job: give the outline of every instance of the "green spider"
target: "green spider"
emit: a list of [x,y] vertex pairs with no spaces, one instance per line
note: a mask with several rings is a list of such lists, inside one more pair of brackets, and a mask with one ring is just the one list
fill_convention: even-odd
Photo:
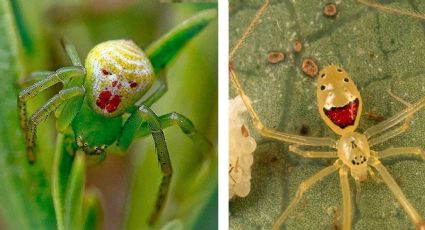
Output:
[[[175,112],[159,116],[154,113],[150,108],[167,90],[165,80],[155,77],[189,40],[198,33],[216,17],[216,10],[207,10],[184,22],[148,48],[146,54],[131,40],[116,40],[100,43],[90,51],[83,66],[73,45],[66,41],[61,42],[73,65],[61,68],[55,71],[34,72],[27,81],[36,81],[34,84],[21,91],[18,97],[20,124],[26,135],[27,154],[30,164],[36,160],[34,151],[37,126],[54,111],[57,118],[57,128],[61,133],[71,129],[75,139],[73,146],[74,151],[81,150],[88,155],[99,155],[102,160],[106,154],[105,150],[108,146],[116,145],[120,151],[126,152],[135,138],[151,135],[154,141],[158,159],[163,176],[156,202],[156,207],[149,220],[151,224],[155,223],[165,203],[167,197],[172,175],[172,167],[164,135],[162,129],[175,125],[179,126],[183,133],[187,135],[201,151],[206,155],[211,148],[211,143],[202,135],[198,133],[190,120],[184,116]],[[64,83],[64,88],[38,109],[27,120],[26,107],[26,102],[44,90],[59,82]],[[158,87],[152,87],[155,81],[159,82]]]

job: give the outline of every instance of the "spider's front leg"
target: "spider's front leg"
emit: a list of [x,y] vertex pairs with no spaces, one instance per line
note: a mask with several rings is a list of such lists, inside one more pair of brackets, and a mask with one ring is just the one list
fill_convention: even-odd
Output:
[[[369,143],[371,147],[375,144],[380,143],[393,137],[403,132],[408,126],[408,122],[403,125],[399,128],[394,129],[387,132],[384,132],[391,128],[397,125],[406,120],[410,121],[410,117],[425,107],[425,97],[421,98],[421,99],[397,114],[382,122],[367,129],[364,133],[368,139],[370,139]],[[378,135],[376,138],[372,136]]]
[[321,151],[308,151],[302,150],[298,148],[298,145],[290,145],[289,147],[289,151],[294,153],[302,157],[307,158],[338,158],[338,155],[336,151],[325,151],[327,152]]
[[335,145],[336,141],[332,138],[320,137],[311,137],[295,135],[281,132],[267,127],[263,124],[258,115],[253,107],[251,102],[245,93],[238,79],[236,72],[230,67],[229,73],[231,82],[233,86],[238,93],[241,97],[253,122],[254,126],[261,135],[265,137],[285,142],[299,145],[314,146],[326,146],[336,148]]
[[27,153],[30,163],[36,159],[33,153],[37,125],[48,117],[52,111],[54,111],[65,101],[78,96],[84,95],[84,88],[80,87],[75,87],[62,90],[34,113],[27,122],[26,106],[26,102],[37,95],[41,92],[55,84],[61,82],[66,82],[66,81],[76,77],[84,77],[85,71],[83,67],[77,66],[71,66],[69,67],[64,67],[52,73],[44,79],[21,91],[18,97],[18,103],[20,119],[20,125],[22,129],[26,134]]

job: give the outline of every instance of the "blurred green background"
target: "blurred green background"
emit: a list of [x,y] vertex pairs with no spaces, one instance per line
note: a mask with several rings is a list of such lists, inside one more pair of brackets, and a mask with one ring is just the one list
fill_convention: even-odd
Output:
[[[353,1],[306,0],[300,1],[272,0],[270,5],[260,22],[234,58],[233,67],[239,75],[241,82],[259,115],[267,126],[288,133],[338,138],[321,119],[316,106],[316,79],[306,76],[300,68],[303,59],[309,57],[314,59],[320,68],[330,64],[339,65],[347,71],[360,90],[364,104],[363,111],[389,118],[406,107],[386,93],[388,89],[405,100],[412,103],[425,96],[425,21],[419,20],[366,7]],[[254,154],[250,194],[244,198],[237,198],[230,201],[230,229],[269,229],[290,202],[301,182],[333,162],[319,159],[304,159],[288,152],[288,144],[262,138],[251,127],[251,134],[255,136],[258,146]],[[350,177],[350,184],[353,200],[353,229],[415,229],[408,217],[385,185],[370,178],[361,185],[361,191],[356,190],[355,182]],[[323,180],[309,190],[297,207],[289,216],[282,229],[340,229],[342,206],[338,173]],[[425,164],[417,158],[405,156],[386,159],[382,161],[421,216],[425,217],[425,198],[424,194]],[[262,4],[264,0],[230,0],[230,47],[234,46],[248,24]],[[414,146],[425,147],[425,111],[419,111],[407,132],[382,144],[374,146],[373,150],[382,150],[392,146],[397,147]],[[414,11],[425,12],[425,2],[418,0],[386,0],[379,3]],[[285,60],[277,64],[267,62],[267,54],[272,51],[279,51],[285,53]],[[379,122],[362,115],[358,131],[362,132],[367,128]],[[324,17],[323,10],[328,3],[336,3],[337,11],[336,17]],[[303,45],[301,53],[293,53],[293,43],[297,38]],[[229,96],[235,97],[233,90]]]
[[[0,11],[0,47],[0,69],[3,75],[0,105],[0,169],[0,229],[54,229],[56,225],[51,194],[52,166],[55,146],[56,132],[53,115],[38,130],[38,157],[36,165],[30,167],[26,161],[24,139],[18,124],[16,99],[19,88],[14,84],[34,70],[53,70],[71,64],[59,43],[60,37],[66,37],[75,45],[82,61],[93,46],[103,41],[124,38],[132,39],[143,49],[170,30],[185,19],[203,10],[217,7],[216,3],[186,4],[159,3],[159,1],[113,0],[102,0],[83,1],[77,0],[55,1],[51,0],[31,1],[18,0],[14,1],[0,0]],[[86,188],[98,188],[102,197],[104,229],[147,229],[146,220],[153,208],[160,180],[160,172],[154,151],[152,137],[134,142],[128,154],[121,156],[109,154],[106,160],[99,165],[87,167]],[[166,71],[169,90],[152,108],[158,115],[176,111],[190,118],[201,133],[205,134],[214,145],[213,154],[216,154],[217,136],[217,21],[215,20],[186,46]],[[165,130],[166,137],[174,172],[169,199],[156,228],[166,225],[169,221],[178,219],[177,225],[186,229],[196,228],[217,229],[217,165],[216,158],[210,171],[199,174],[192,165],[198,165],[195,148],[190,140],[176,126]],[[40,95],[28,104],[28,113],[32,112],[62,87],[58,85]]]

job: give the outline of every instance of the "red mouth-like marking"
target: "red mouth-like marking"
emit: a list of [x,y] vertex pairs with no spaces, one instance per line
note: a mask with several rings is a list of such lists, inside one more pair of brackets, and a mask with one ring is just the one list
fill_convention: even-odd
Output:
[[357,115],[359,103],[359,99],[355,99],[355,100],[342,107],[332,107],[332,108],[328,110],[324,108],[324,112],[331,121],[338,126],[343,129],[348,126],[354,125]]
[[121,99],[119,95],[112,95],[112,94],[109,90],[105,90],[100,93],[96,102],[96,104],[99,108],[104,109],[109,113],[115,112],[117,108],[121,101]]

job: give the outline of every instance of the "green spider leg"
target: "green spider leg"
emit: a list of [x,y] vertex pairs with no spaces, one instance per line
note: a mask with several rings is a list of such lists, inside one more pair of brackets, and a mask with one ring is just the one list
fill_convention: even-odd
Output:
[[[31,117],[25,125],[24,129],[26,136],[26,142],[28,158],[29,162],[32,163],[35,161],[35,156],[33,150],[35,144],[36,136],[36,130],[38,125],[43,121],[48,118],[51,112],[55,111],[62,103],[68,100],[78,96],[84,95],[85,91],[84,87],[74,87],[67,89],[61,90],[60,92],[50,99],[35,112],[33,113]],[[25,104],[23,104],[24,106],[20,108],[25,109]],[[21,119],[21,123],[23,123],[24,123]]]
[[184,116],[175,112],[163,115],[159,117],[148,107],[146,105],[142,105],[137,111],[130,116],[124,125],[119,139],[117,143],[118,147],[123,151],[127,150],[134,139],[138,137],[142,137],[152,135],[154,140],[157,154],[163,176],[156,202],[156,208],[151,215],[148,223],[152,224],[156,221],[166,201],[172,175],[172,168],[164,136],[162,129],[172,126],[178,125],[182,131],[184,133],[194,142],[195,146],[200,147],[200,151],[203,153],[208,153],[211,151],[212,145],[204,136],[197,132],[192,122]]
[[16,84],[20,89],[30,86],[30,85],[35,83],[44,79],[50,75],[54,73],[54,71],[34,71],[26,78],[18,81]]
[[[18,97],[18,101],[20,125],[26,136],[27,155],[30,163],[35,162],[35,157],[33,150],[35,143],[37,126],[43,121],[54,111],[65,102],[75,98],[80,98],[84,96],[85,91],[81,83],[81,78],[84,82],[85,74],[85,69],[82,67],[74,46],[68,43],[63,43],[64,47],[74,66],[63,67],[53,72],[47,71],[39,71],[32,75],[32,80],[41,79],[41,80],[21,91]],[[28,100],[33,98],[46,89],[60,82],[65,85],[67,82],[71,83],[75,78],[79,86],[73,86],[65,87],[56,95],[39,108],[31,117],[28,121],[27,119],[26,104]]]
[[157,79],[158,85],[155,89],[150,89],[153,90],[151,94],[145,99],[142,100],[138,102],[133,106],[129,108],[128,113],[133,113],[137,111],[140,106],[144,105],[148,107],[152,106],[152,105],[160,99],[168,90],[168,85],[166,77],[166,74],[163,74]]
[[[54,74],[54,71],[34,71],[33,73],[32,71],[28,77],[17,82],[17,86],[21,88],[23,88],[42,80],[46,78],[50,75]],[[65,50],[73,65],[74,66],[82,66],[81,62],[78,56],[78,54],[74,45],[70,43],[67,39],[63,38],[61,40],[61,44],[64,50]]]
[[160,212],[164,206],[170,185],[172,174],[172,167],[165,139],[165,137],[161,128],[161,123],[159,117],[148,107],[142,104],[139,109],[130,116],[124,125],[122,133],[120,138],[117,144],[123,151],[127,150],[131,142],[135,136],[135,133],[142,123],[147,123],[148,125],[149,131],[153,138],[155,145],[155,147],[162,174],[162,178],[156,203],[156,207],[151,216],[148,223],[152,224],[156,221],[158,217]]
[[145,105],[149,107],[151,106],[163,96],[168,90],[168,85],[166,79],[167,78],[162,76],[158,79],[159,84],[158,88],[154,91],[154,93],[145,100],[144,101],[139,104],[141,105]]
[[[190,138],[195,146],[197,147],[199,152],[206,154],[210,152],[212,148],[212,143],[203,135],[199,133],[196,129],[194,125],[188,118],[183,115],[176,112],[172,112],[159,117],[161,128],[164,129],[173,126],[178,125],[182,132]],[[136,137],[144,137],[149,135],[149,128],[147,122],[142,123],[139,129],[136,134]]]

